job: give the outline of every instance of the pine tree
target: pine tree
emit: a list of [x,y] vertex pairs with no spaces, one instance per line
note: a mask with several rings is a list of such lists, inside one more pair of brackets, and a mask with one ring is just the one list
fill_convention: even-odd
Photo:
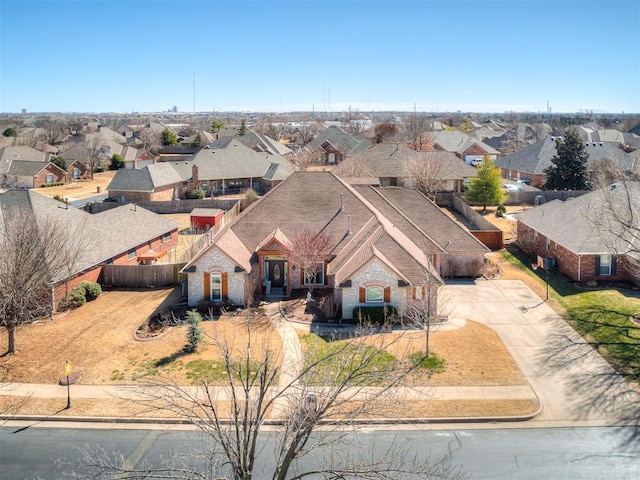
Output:
[[187,312],[187,321],[188,325],[187,336],[187,343],[185,347],[185,351],[190,352],[194,352],[203,339],[203,334],[201,324],[202,320],[202,316],[194,309]]
[[496,205],[504,203],[506,199],[506,194],[502,187],[503,182],[499,168],[495,167],[493,160],[487,157],[482,162],[477,169],[477,177],[471,178],[469,187],[464,197],[469,201],[479,203],[483,205],[483,211],[486,211],[487,205]]
[[172,145],[176,145],[178,142],[176,134],[172,131],[167,128],[166,128],[162,131],[161,140],[162,144],[166,146]]
[[551,159],[552,165],[543,170],[546,176],[545,189],[568,190],[586,190],[591,189],[591,185],[587,171],[587,162],[589,155],[582,140],[576,130],[567,129],[564,133],[564,137],[556,139],[556,146],[557,154]]
[[244,119],[242,119],[240,127],[238,133],[238,135],[242,136],[246,134],[248,130],[246,124],[246,120]]

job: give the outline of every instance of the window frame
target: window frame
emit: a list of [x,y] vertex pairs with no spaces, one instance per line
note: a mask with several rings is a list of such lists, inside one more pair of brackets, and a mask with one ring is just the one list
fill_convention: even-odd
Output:
[[[384,304],[384,287],[378,286],[370,286],[365,288],[365,303],[370,304]],[[370,292],[379,292],[379,300],[377,300],[378,296],[377,293],[373,300],[370,296]]]
[[[611,276],[612,274],[613,256],[610,254],[599,254],[598,276]],[[603,259],[607,259],[607,263],[603,263]],[[607,272],[603,272],[603,268],[607,268]]]
[[130,249],[127,253],[128,260],[131,261],[137,258],[136,251],[135,247],[134,249]]
[[[222,301],[222,272],[210,272],[210,300],[215,302],[218,301]],[[214,291],[219,291],[219,295],[214,295]],[[217,288],[213,287],[217,284]]]

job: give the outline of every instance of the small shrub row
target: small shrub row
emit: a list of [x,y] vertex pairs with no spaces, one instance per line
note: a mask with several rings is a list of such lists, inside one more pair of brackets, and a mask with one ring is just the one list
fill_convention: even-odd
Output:
[[72,289],[62,300],[59,306],[59,310],[64,310],[77,308],[89,301],[95,300],[102,292],[100,284],[94,282],[82,281],[79,285]]
[[394,306],[358,306],[353,308],[352,318],[359,323],[368,323],[376,325],[383,325],[392,322],[399,317],[397,311]]
[[65,183],[63,182],[54,182],[52,183],[46,183],[41,185],[42,188],[47,188],[52,187],[65,185]]

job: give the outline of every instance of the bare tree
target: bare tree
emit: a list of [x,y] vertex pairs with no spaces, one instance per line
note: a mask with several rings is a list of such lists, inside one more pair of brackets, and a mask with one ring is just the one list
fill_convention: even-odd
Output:
[[311,142],[314,138],[317,132],[318,128],[318,123],[306,123],[297,129],[297,132],[300,136],[302,146],[304,146]]
[[446,179],[443,178],[446,172],[443,162],[437,158],[424,158],[417,152],[405,160],[405,168],[409,174],[415,181],[415,188],[426,196],[433,199],[438,192],[446,188]]
[[423,115],[419,115],[414,113],[410,115],[409,119],[406,123],[406,127],[408,138],[412,145],[415,150],[420,150],[423,148],[424,140],[424,135],[427,129],[427,118]]
[[54,300],[54,287],[57,282],[65,281],[69,273],[75,271],[79,265],[79,259],[88,247],[82,238],[86,233],[84,228],[80,231],[75,227],[50,216],[37,216],[17,198],[29,194],[25,191],[15,191],[4,194],[13,196],[14,202],[10,199],[2,203],[0,211],[0,249],[3,253],[0,257],[0,326],[6,328],[8,333],[8,344],[7,353],[11,354],[16,352],[16,327],[52,312]]
[[42,144],[42,138],[36,129],[29,129],[29,130],[22,132],[16,137],[15,142],[16,145],[21,145],[28,146],[32,148],[38,148],[38,146]]
[[430,276],[426,278],[425,285],[419,285],[414,288],[414,297],[407,307],[406,316],[403,320],[404,323],[425,332],[425,342],[424,357],[429,359],[430,353],[430,335],[432,331],[443,324],[448,318],[451,306],[451,300],[442,293],[443,291],[439,289],[440,284]]
[[294,166],[297,170],[303,171],[314,165],[321,163],[318,155],[312,152],[307,149],[303,148],[292,158],[292,162]]
[[[297,236],[292,239],[287,252],[288,258],[292,265],[300,269],[310,294],[317,283],[317,276],[324,271],[324,263],[331,247],[329,237],[322,233],[314,233],[307,229],[303,229]],[[324,283],[324,275],[321,282]]]
[[137,132],[136,136],[141,143],[144,150],[151,151],[158,147],[160,143],[160,133],[149,128],[143,128]]
[[398,126],[394,123],[388,122],[384,122],[376,125],[374,129],[375,134],[374,139],[374,143],[381,143],[389,140],[395,137],[398,133]]
[[[269,329],[263,318],[252,318],[249,311],[231,338],[215,330],[210,338],[219,353],[225,383],[214,385],[204,382],[197,387],[183,387],[172,382],[145,389],[150,409],[168,409],[198,427],[209,440],[201,451],[197,452],[206,468],[196,471],[171,464],[161,469],[128,470],[120,458],[116,461],[104,455],[94,455],[85,460],[85,468],[94,468],[105,475],[91,478],[107,478],[115,473],[122,474],[117,478],[144,478],[143,473],[156,478],[230,478],[234,480],[251,480],[258,472],[275,480],[314,478],[339,479],[354,478],[387,480],[409,478],[453,479],[464,478],[459,468],[453,467],[448,456],[435,460],[399,441],[378,456],[352,442],[357,419],[401,414],[403,383],[416,367],[410,360],[391,360],[389,354],[402,336],[394,334],[375,335],[371,329],[360,329],[351,339],[327,343],[319,338],[306,343],[302,363],[297,357],[288,355],[292,348],[279,350],[268,345]],[[275,425],[269,432],[266,427],[269,422]],[[312,455],[313,462],[300,461]],[[269,458],[269,465],[264,465],[264,458]]]
[[179,135],[183,137],[190,137],[197,134],[197,130],[195,127],[192,123],[184,123],[180,128],[178,132]]
[[100,164],[100,158],[102,154],[103,144],[103,139],[100,133],[88,135],[84,145],[84,149],[87,155],[88,165],[87,164],[92,180],[94,177],[95,170]]
[[617,181],[610,185],[606,183],[610,180],[611,171],[599,178],[599,189],[593,193],[593,197],[583,215],[586,221],[591,225],[596,236],[607,248],[611,254],[615,255],[622,261],[626,272],[640,284],[640,180],[618,169],[617,173],[613,174]]
[[65,125],[62,121],[53,119],[42,123],[39,129],[41,138],[45,142],[50,145],[54,145],[61,134],[63,133]]

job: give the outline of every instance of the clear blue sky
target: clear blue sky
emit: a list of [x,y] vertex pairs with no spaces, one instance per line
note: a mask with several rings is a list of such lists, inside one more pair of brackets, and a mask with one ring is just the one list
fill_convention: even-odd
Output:
[[640,112],[640,2],[633,0],[540,0],[461,1],[453,0],[389,1],[256,1],[88,0],[62,1],[0,0],[0,111],[130,112],[161,111],[177,106],[179,111],[193,112],[195,74],[195,111],[251,111],[332,110],[405,110],[470,112],[546,111],[548,101],[553,112]]

